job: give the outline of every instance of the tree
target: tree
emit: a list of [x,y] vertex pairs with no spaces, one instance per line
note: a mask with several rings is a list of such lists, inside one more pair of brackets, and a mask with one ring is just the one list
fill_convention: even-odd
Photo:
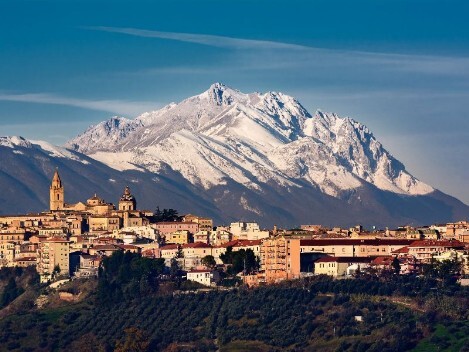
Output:
[[148,337],[146,335],[143,331],[135,327],[131,327],[124,330],[125,335],[125,339],[117,341],[114,351],[117,352],[144,352],[148,351],[149,345]]
[[226,264],[232,264],[233,262],[233,250],[232,252],[233,247],[232,246],[228,246],[225,253],[221,254],[219,257],[225,265]]
[[245,250],[243,249],[236,251],[232,251],[231,247],[228,247],[226,252],[224,255],[220,255],[220,257],[225,264],[231,264],[229,271],[232,274],[236,274],[242,272],[245,274],[249,274],[259,269],[259,261],[252,250],[250,249]]
[[159,206],[157,206],[157,207],[154,214],[153,219],[155,222],[163,222],[180,221],[182,217],[178,215],[178,211],[176,209],[172,209],[172,208],[160,210]]
[[396,274],[399,274],[400,272],[401,267],[400,262],[397,257],[398,256],[394,257],[393,261],[392,261],[391,265],[393,268]]
[[178,248],[175,258],[180,259],[180,258],[184,258],[184,254],[181,246],[178,246]]
[[170,264],[170,274],[171,278],[174,278],[178,276],[180,269],[178,261],[174,258],[172,258]]
[[216,262],[213,256],[211,255],[207,255],[201,259],[201,264],[208,268],[214,268],[216,266]]
[[19,289],[17,286],[15,279],[11,277],[3,291],[3,292],[0,298],[0,308],[6,306],[14,300],[25,291],[20,287]]
[[61,270],[59,265],[58,264],[56,265],[55,266],[52,273],[52,277],[54,278],[60,274]]

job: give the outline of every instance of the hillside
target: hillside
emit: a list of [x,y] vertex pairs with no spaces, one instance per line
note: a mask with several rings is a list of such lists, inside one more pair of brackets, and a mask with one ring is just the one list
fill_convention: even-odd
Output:
[[[437,301],[432,295],[425,294],[420,298],[407,294],[390,293],[393,286],[359,280],[332,281],[323,277],[310,282],[294,282],[281,285],[250,290],[240,289],[219,292],[145,295],[133,299],[119,298],[110,304],[101,305],[95,296],[89,296],[80,302],[49,306],[40,310],[34,309],[0,319],[0,351],[60,351],[73,349],[83,351],[124,351],[118,347],[127,344],[140,346],[132,351],[354,351],[457,351],[469,347],[467,316],[467,307],[463,308],[461,299],[441,294]],[[403,281],[399,286],[409,286]]]

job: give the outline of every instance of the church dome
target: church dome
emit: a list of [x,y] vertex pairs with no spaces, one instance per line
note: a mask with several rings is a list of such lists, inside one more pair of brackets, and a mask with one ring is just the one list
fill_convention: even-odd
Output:
[[123,194],[120,199],[120,201],[135,201],[135,197],[131,194],[130,189],[127,185],[126,187]]

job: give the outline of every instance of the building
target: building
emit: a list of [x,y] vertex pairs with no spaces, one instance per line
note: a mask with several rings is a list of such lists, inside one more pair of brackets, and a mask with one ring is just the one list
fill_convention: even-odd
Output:
[[264,273],[265,283],[273,283],[288,279],[292,279],[300,277],[300,239],[292,239],[281,236],[279,237],[266,239],[262,242],[260,254],[261,262],[261,269]]
[[380,256],[386,256],[391,255],[393,251],[409,245],[415,241],[406,239],[346,239],[322,239],[302,240],[300,241],[301,253],[321,253],[335,257],[357,257]]
[[180,230],[166,235],[166,243],[177,244],[186,244],[190,242],[192,237],[190,233],[186,230]]
[[90,233],[96,233],[100,234],[109,232],[113,232],[114,230],[118,230],[121,226],[121,219],[117,216],[104,216],[94,215],[89,217],[89,229]]
[[200,269],[202,270],[191,270],[187,272],[187,280],[197,282],[205,286],[215,286],[220,280],[220,276],[218,271],[212,270]]
[[269,237],[269,231],[261,231],[258,224],[254,222],[236,222],[230,224],[230,231],[233,235],[233,240],[258,240],[263,239]]
[[50,210],[52,211],[56,211],[63,210],[65,205],[64,200],[64,188],[62,184],[62,182],[57,169],[56,169],[54,174],[50,188]]
[[318,259],[314,264],[314,271],[315,275],[328,275],[334,277],[343,277],[347,275],[347,271],[349,267],[355,264],[358,264],[358,267],[368,267],[372,259],[363,257],[331,257],[329,256]]
[[135,197],[131,194],[130,190],[131,189],[127,186],[124,191],[124,192],[119,201],[118,208],[121,211],[134,211],[137,209],[137,205]]
[[165,236],[168,234],[178,231],[183,230],[183,231],[187,231],[192,234],[198,233],[199,229],[199,224],[191,222],[159,222],[152,225],[155,229],[159,231],[160,235]]
[[433,257],[438,256],[443,253],[452,250],[463,250],[465,247],[464,243],[456,240],[422,240],[412,242],[408,247],[408,254],[421,261],[424,263],[427,263],[431,261]]
[[199,231],[212,231],[213,229],[213,220],[209,218],[197,216],[192,214],[188,214],[183,217],[184,222],[193,222],[199,224]]
[[68,277],[70,268],[69,263],[70,241],[60,237],[51,237],[39,243],[37,262],[37,270],[41,277],[41,282],[46,282],[54,278],[53,274],[56,268],[57,268],[61,271],[56,275]]
[[110,203],[106,203],[103,199],[99,198],[96,194],[92,197],[88,199],[86,203],[79,202],[74,204],[66,204],[64,196],[64,187],[57,169],[53,176],[50,188],[50,208],[51,212],[63,211],[72,212],[85,212],[100,215],[106,214],[110,211],[115,209],[114,205]]
[[469,222],[465,221],[457,221],[459,222],[451,223],[447,223],[446,226],[446,237],[450,237],[454,238],[462,232],[469,230]]

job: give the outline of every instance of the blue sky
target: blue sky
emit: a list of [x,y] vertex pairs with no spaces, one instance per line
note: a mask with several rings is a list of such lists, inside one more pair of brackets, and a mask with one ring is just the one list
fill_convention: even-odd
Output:
[[19,135],[61,144],[86,128],[113,115],[134,117],[141,113],[204,91],[214,82],[219,81],[244,92],[276,90],[295,96],[311,112],[318,108],[352,117],[368,126],[387,149],[406,165],[409,171],[422,180],[469,203],[469,165],[466,160],[469,150],[469,26],[467,22],[468,5],[463,1],[374,0],[370,1],[192,1],[112,1],[96,0],[82,1],[0,0],[0,135]]

